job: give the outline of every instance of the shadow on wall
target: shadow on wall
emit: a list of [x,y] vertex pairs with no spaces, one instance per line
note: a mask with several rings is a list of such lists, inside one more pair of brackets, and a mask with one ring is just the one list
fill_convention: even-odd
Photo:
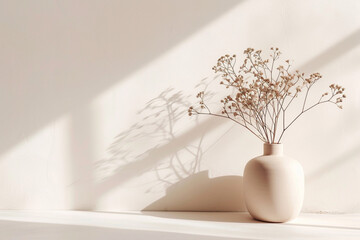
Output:
[[[244,211],[244,204],[242,198],[242,176],[221,177],[210,179],[207,171],[201,171],[201,163],[204,155],[219,139],[204,149],[203,142],[206,134],[220,126],[223,119],[216,119],[210,118],[181,134],[177,134],[185,127],[188,122],[187,110],[190,105],[189,98],[193,99],[193,96],[186,96],[180,91],[175,91],[169,88],[150,101],[139,114],[144,116],[139,123],[134,124],[130,129],[119,134],[109,149],[109,157],[97,162],[94,167],[98,181],[96,185],[96,194],[99,196],[131,179],[146,173],[153,174],[154,181],[147,184],[148,188],[147,192],[159,192],[163,193],[166,188],[166,196],[147,206],[144,210],[209,211]],[[210,83],[207,79],[203,79],[195,88],[206,89]],[[214,95],[210,91],[207,97],[211,98]],[[195,123],[198,119],[194,115]],[[223,136],[227,133],[230,129],[223,134]]]
[[158,200],[147,206],[142,210],[149,211],[161,210],[182,211],[246,211],[243,195],[242,176],[225,176],[213,178],[209,178],[208,171],[201,171],[186,178],[170,186],[166,191],[166,195]]
[[[170,88],[161,93],[159,96],[151,100],[138,114],[143,118],[127,130],[116,136],[108,151],[109,157],[95,163],[96,178],[99,182],[97,186],[99,196],[100,195],[120,185],[126,181],[145,173],[151,171],[155,173],[159,183],[165,183],[169,184],[181,178],[185,175],[189,175],[196,172],[200,167],[200,162],[202,154],[201,143],[207,127],[194,130],[188,131],[180,135],[175,132],[179,130],[179,122],[187,116],[187,108],[190,103],[186,99],[190,96],[184,96],[181,91],[175,91]],[[162,174],[168,169],[172,169],[172,175]],[[148,190],[153,191],[153,187]],[[166,163],[160,162],[166,160]]]

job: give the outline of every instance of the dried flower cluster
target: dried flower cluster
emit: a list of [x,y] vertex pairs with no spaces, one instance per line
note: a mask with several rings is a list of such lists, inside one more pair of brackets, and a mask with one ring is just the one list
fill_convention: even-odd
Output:
[[[227,118],[241,125],[250,131],[263,141],[269,143],[280,143],[285,131],[303,114],[316,106],[325,103],[332,103],[342,108],[341,104],[346,96],[344,93],[344,88],[335,84],[330,84],[330,91],[321,95],[318,101],[312,104],[308,105],[308,98],[310,91],[313,86],[322,76],[318,73],[314,73],[307,77],[302,73],[297,70],[293,72],[290,71],[291,64],[289,60],[285,61],[284,65],[276,65],[281,53],[278,48],[271,48],[270,58],[265,59],[261,56],[262,50],[255,51],[253,48],[249,48],[244,51],[245,59],[240,67],[236,70],[236,55],[226,55],[219,58],[216,66],[212,67],[215,73],[222,73],[222,78],[221,85],[233,89],[232,93],[227,96],[220,101],[222,109],[218,114],[211,111],[204,101],[205,92],[201,92],[196,95],[200,99],[199,107],[195,108],[191,106],[188,111],[189,115],[198,114],[208,115]],[[290,120],[287,119],[286,112],[293,102],[303,92],[304,96],[302,99],[302,106],[299,113]]]

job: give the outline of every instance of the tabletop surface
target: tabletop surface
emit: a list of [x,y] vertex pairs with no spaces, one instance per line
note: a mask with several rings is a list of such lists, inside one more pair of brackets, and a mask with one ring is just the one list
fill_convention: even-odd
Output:
[[303,239],[335,239],[339,240],[354,239],[360,240],[360,214],[317,214],[303,213],[296,219],[290,222],[278,224],[255,221],[245,212],[152,212],[148,211],[136,212],[119,212],[115,213],[103,212],[69,211],[38,211],[0,210],[0,239],[13,240],[56,240],[60,239],[73,240],[95,240],[99,239],[106,240],[119,239],[123,240],[130,239],[152,239],[157,240],[161,239],[178,240],[182,239],[187,240],[194,239],[198,240],[207,239],[211,240],[220,239]]

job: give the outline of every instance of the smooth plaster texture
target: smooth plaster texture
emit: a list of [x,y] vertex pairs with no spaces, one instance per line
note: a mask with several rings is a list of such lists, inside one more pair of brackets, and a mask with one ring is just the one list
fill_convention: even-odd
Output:
[[[279,47],[287,58],[294,60],[294,66],[309,73],[320,71],[324,76],[313,94],[322,94],[321,88],[335,82],[345,86],[348,97],[342,111],[333,106],[322,106],[301,118],[284,137],[284,153],[298,160],[304,168],[306,179],[305,198],[303,212],[360,212],[360,78],[360,2],[356,0],[346,1],[253,1],[188,0],[82,1],[40,1],[6,1],[0,0],[0,134],[0,209],[78,209],[108,211],[135,210],[245,210],[242,194],[242,174],[246,162],[262,152],[262,143],[243,129],[221,119],[187,117],[186,108],[196,101],[195,94],[204,89],[216,89],[218,80],[211,69],[220,55],[236,53],[240,56],[246,47],[267,49],[273,46]],[[216,102],[222,96],[214,96],[211,101]]]

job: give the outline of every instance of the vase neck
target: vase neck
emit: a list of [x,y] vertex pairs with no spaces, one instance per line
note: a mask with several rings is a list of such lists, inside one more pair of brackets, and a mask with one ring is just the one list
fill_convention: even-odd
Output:
[[264,155],[283,155],[283,144],[274,144],[264,143]]

